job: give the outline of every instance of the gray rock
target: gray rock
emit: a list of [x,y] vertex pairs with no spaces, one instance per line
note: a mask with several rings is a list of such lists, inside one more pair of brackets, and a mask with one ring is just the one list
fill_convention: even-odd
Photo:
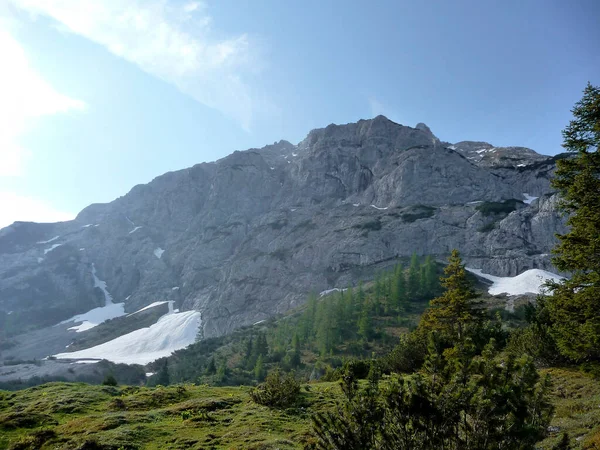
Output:
[[[555,241],[554,234],[564,229],[549,183],[555,160],[520,147],[499,149],[485,143],[463,142],[453,145],[439,141],[423,123],[414,128],[395,124],[381,115],[371,120],[313,130],[297,146],[284,141],[259,149],[236,152],[218,161],[164,174],[110,203],[92,205],[84,209],[74,221],[52,224],[17,223],[0,231],[0,323],[12,332],[48,326],[103,303],[103,297],[95,286],[91,271],[92,263],[116,302],[124,302],[127,313],[159,300],[176,300],[176,307],[202,311],[204,337],[220,335],[302,304],[308,292],[348,286],[415,252],[444,260],[453,248],[459,248],[468,264],[498,276],[514,275],[530,267],[551,268],[549,254]],[[476,207],[481,203],[525,198],[524,193],[540,198],[529,204],[519,203],[516,211],[506,215],[484,216]]]

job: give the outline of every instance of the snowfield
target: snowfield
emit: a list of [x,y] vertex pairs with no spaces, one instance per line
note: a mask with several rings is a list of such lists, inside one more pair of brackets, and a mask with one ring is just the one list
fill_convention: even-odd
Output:
[[61,324],[72,322],[81,322],[81,324],[67,329],[73,330],[79,333],[91,329],[104,322],[111,319],[125,315],[124,307],[124,303],[112,303],[112,302],[102,307],[95,308],[85,313],[75,316],[60,323]]
[[154,250],[154,255],[159,259],[161,259],[162,256],[165,251],[165,250],[159,247]]
[[175,351],[186,347],[194,342],[201,322],[201,314],[197,311],[188,311],[181,313],[169,313],[163,316],[154,324],[149,327],[136,330],[105,343],[91,348],[69,353],[61,353],[54,356],[60,359],[106,359],[116,363],[139,364],[144,365],[159,358],[168,356]]
[[514,277],[499,277],[483,273],[480,269],[476,269],[465,267],[465,269],[493,283],[488,289],[488,293],[492,295],[498,295],[504,293],[511,295],[521,295],[530,293],[534,294],[538,294],[543,290],[545,281],[548,280],[559,281],[565,278],[556,274],[540,269],[534,269],[528,270]]

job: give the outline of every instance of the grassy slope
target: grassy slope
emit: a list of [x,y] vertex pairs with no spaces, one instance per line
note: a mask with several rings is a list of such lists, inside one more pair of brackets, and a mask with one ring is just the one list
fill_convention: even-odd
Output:
[[[318,383],[303,388],[303,401],[300,407],[283,411],[256,405],[250,400],[248,387],[216,387],[185,385],[153,388],[92,386],[84,384],[51,383],[37,387],[12,393],[0,391],[0,449],[10,448],[17,443],[32,443],[18,448],[63,449],[75,449],[87,442],[86,448],[116,449],[181,449],[185,448],[204,449],[289,449],[302,448],[309,438],[310,414],[315,410],[324,410],[333,406],[335,397],[342,393],[334,383]],[[40,442],[45,435],[50,439],[44,443]],[[101,446],[91,447],[93,440]]]
[[[90,449],[184,449],[290,449],[301,448],[310,439],[310,415],[315,411],[333,408],[342,393],[336,383],[313,383],[303,387],[303,403],[300,407],[283,411],[256,405],[250,400],[248,387],[215,387],[187,385],[151,388],[92,386],[83,384],[51,383],[41,386],[11,393],[0,391],[0,449],[10,448],[17,443],[32,444],[14,448],[65,449],[85,448]],[[539,449],[551,449],[565,430],[570,434],[575,449],[600,449],[600,382],[576,370],[564,369],[548,369],[554,382],[552,398],[557,411],[551,425],[560,428],[560,432],[552,434],[539,445]],[[100,445],[92,448],[94,440]],[[44,436],[49,439],[42,443]]]

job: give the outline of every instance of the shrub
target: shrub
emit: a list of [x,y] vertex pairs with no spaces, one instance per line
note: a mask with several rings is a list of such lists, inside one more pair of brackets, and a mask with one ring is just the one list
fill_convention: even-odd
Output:
[[111,386],[117,386],[117,381],[113,374],[107,374],[104,379],[102,383],[102,385]]
[[254,402],[266,406],[280,408],[284,408],[292,406],[298,403],[300,396],[300,384],[296,379],[294,374],[290,373],[283,375],[278,367],[274,371],[270,372],[265,381],[250,392],[250,396]]

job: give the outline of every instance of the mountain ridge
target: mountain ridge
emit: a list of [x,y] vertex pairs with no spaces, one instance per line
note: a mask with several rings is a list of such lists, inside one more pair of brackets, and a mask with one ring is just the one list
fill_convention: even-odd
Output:
[[[155,177],[149,184],[136,185],[126,194],[109,203],[89,205],[73,221],[50,224],[16,223],[0,231],[0,320],[13,322],[16,329],[29,321],[32,329],[51,325],[101,305],[103,296],[95,289],[90,267],[94,264],[116,302],[125,302],[125,312],[132,312],[156,301],[173,301],[180,309],[201,311],[204,336],[217,336],[296,306],[311,289],[322,290],[350,285],[415,252],[444,258],[452,248],[459,248],[470,265],[497,276],[512,276],[531,268],[551,269],[549,256],[555,233],[564,229],[549,182],[555,160],[520,147],[498,147],[476,160],[479,143],[468,141],[451,144],[438,140],[424,123],[420,128],[405,127],[379,116],[373,119],[312,130],[297,146],[283,140],[256,150],[237,151],[214,162],[202,163]],[[38,243],[59,236],[50,244]]]

